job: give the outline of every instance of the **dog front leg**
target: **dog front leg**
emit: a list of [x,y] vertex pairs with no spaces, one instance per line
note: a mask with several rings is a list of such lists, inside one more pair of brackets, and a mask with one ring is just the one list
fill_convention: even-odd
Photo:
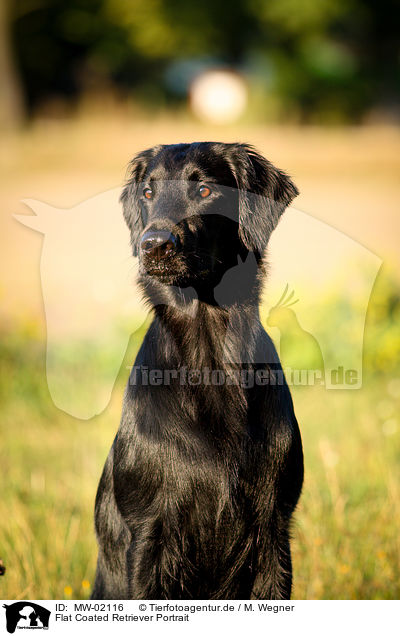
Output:
[[269,536],[264,546],[260,551],[260,545],[257,550],[258,554],[256,569],[258,573],[254,582],[251,599],[286,600],[290,599],[292,584],[292,568],[289,539],[289,534],[282,519],[274,522],[274,531],[273,536]]

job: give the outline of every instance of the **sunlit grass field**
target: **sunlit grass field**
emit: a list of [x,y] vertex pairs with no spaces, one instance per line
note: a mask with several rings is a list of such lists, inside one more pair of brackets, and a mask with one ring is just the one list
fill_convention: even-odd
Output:
[[[1,257],[4,265],[0,291],[0,395],[1,407],[0,430],[0,557],[8,569],[0,579],[0,599],[87,598],[93,582],[97,549],[93,527],[94,498],[102,467],[119,423],[123,389],[143,332],[133,335],[108,407],[101,415],[87,421],[76,420],[54,407],[46,382],[45,363],[46,346],[45,325],[39,275],[41,237],[11,221],[11,213],[27,213],[20,200],[29,196],[66,208],[122,182],[126,165],[133,153],[152,144],[199,139],[239,140],[254,143],[266,156],[293,175],[302,193],[297,206],[338,228],[382,256],[397,259],[400,137],[395,129],[271,129],[261,126],[215,130],[178,119],[159,120],[116,117],[104,120],[94,113],[90,118],[75,123],[39,122],[29,130],[10,139],[0,152],[2,179]],[[305,456],[305,484],[293,524],[294,599],[392,599],[400,597],[400,340],[398,328],[400,309],[398,282],[390,277],[384,263],[371,297],[365,332],[363,387],[358,390],[326,390],[321,387],[291,387],[302,434]],[[348,315],[338,299],[337,310],[329,315],[333,331]]]
[[[294,599],[394,599],[400,596],[400,440],[397,414],[400,401],[400,376],[396,351],[400,346],[395,327],[399,306],[399,296],[384,297],[388,289],[378,281],[375,297],[379,300],[369,313],[365,338],[364,385],[360,390],[326,390],[322,387],[292,387],[296,411],[301,426],[305,455],[305,480],[303,494],[293,522]],[[1,352],[2,447],[0,465],[2,492],[0,503],[0,555],[7,567],[6,575],[0,579],[0,598],[87,598],[93,582],[96,554],[93,526],[93,509],[96,487],[105,458],[119,423],[123,386],[127,379],[128,370],[143,335],[143,330],[131,339],[109,406],[103,414],[88,421],[80,421],[65,415],[52,404],[45,380],[45,341],[38,337],[35,325],[31,324],[11,333],[3,333]],[[391,337],[392,347],[381,362],[387,374],[374,366],[383,345],[382,338]],[[395,316],[388,305],[396,301]],[[332,320],[341,320],[339,313]]]

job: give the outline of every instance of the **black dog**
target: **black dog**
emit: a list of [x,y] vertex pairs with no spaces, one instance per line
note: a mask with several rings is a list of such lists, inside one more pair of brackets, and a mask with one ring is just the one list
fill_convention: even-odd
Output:
[[154,311],[154,318],[139,352],[126,390],[121,424],[101,477],[96,502],[96,529],[100,548],[93,599],[289,599],[292,579],[288,524],[301,492],[303,476],[302,444],[290,394],[274,346],[260,323],[258,308],[264,255],[268,240],[284,209],[298,193],[290,179],[246,144],[201,143],[157,146],[138,155],[132,162],[131,177],[122,194],[124,215],[131,232],[133,252],[140,260],[139,282]]

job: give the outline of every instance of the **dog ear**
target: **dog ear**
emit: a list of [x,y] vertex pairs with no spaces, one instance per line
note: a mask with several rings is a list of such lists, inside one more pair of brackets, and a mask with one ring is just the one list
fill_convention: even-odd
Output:
[[144,228],[144,221],[139,198],[141,194],[142,183],[147,169],[151,161],[161,149],[161,146],[155,146],[136,155],[129,164],[129,178],[121,194],[120,198],[123,208],[123,214],[126,222],[131,233],[131,239],[132,251],[134,256],[138,256],[138,244],[139,238]]
[[249,145],[241,144],[236,147],[239,151],[233,162],[233,168],[239,191],[239,235],[245,246],[250,250],[261,256],[267,245],[270,235],[276,226],[284,210],[299,193],[295,185],[288,176],[259,154]]

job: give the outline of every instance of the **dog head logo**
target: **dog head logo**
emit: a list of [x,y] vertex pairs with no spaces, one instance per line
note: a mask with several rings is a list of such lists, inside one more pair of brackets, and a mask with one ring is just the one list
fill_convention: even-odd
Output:
[[35,216],[16,215],[17,220],[30,228],[43,234],[41,262],[41,282],[47,331],[46,372],[48,387],[53,401],[58,408],[80,419],[88,419],[104,410],[110,399],[112,390],[122,362],[130,335],[145,322],[147,312],[141,306],[135,292],[135,264],[131,257],[128,231],[123,220],[119,202],[120,189],[114,189],[92,198],[70,209],[59,209],[35,200],[23,201],[35,212]]
[[13,634],[16,629],[48,629],[49,625],[49,620],[51,612],[45,608],[37,604],[30,601],[23,601],[10,604],[9,605],[5,604],[3,606],[6,612],[6,628],[9,633]]

